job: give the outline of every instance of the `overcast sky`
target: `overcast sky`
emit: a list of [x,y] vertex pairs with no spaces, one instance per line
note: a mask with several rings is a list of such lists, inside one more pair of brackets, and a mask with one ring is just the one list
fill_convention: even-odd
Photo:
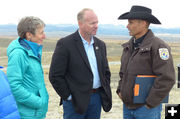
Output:
[[118,25],[121,24],[125,25],[127,24],[127,20],[117,20],[118,16],[126,12],[130,11],[131,6],[134,5],[142,5],[148,7],[152,9],[152,14],[158,18],[161,21],[162,25],[155,25],[157,26],[170,28],[175,27],[180,27],[180,0],[1,0],[0,3],[1,7],[0,8],[0,24],[17,24],[22,17],[27,16],[36,16],[40,18],[47,24],[65,24],[63,23],[72,24],[76,24],[77,22],[76,18],[77,14],[81,9],[86,8],[92,8],[96,13],[99,19],[99,24],[114,24]]

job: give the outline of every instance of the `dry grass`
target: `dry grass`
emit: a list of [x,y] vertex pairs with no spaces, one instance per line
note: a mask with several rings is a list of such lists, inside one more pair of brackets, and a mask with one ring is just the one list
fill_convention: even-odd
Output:
[[[49,68],[48,66],[50,65],[51,59],[56,43],[59,38],[49,38],[44,41],[43,50],[42,63],[44,67],[45,79],[46,86],[50,96],[49,105],[49,107],[46,119],[60,119],[62,118],[63,110],[61,105],[61,107],[57,106],[59,105],[59,97],[54,90],[49,82],[48,78]],[[112,74],[111,83],[113,99],[113,106],[111,111],[107,113],[103,112],[102,113],[102,119],[121,119],[122,117],[122,103],[118,97],[115,92],[118,84],[119,77],[118,75],[120,67],[120,63],[115,65],[110,65],[111,72]],[[127,42],[124,40],[113,40],[113,38],[101,38],[105,41],[107,48],[107,53],[109,62],[119,62],[122,52],[122,46],[121,48],[122,43]],[[6,49],[8,45],[11,41],[15,39],[14,37],[0,37],[0,50],[1,48],[0,57],[0,65],[6,67],[7,67],[7,62]],[[174,60],[175,69],[177,75],[177,67],[176,67],[180,62],[180,42],[178,43],[170,43],[172,42],[168,43],[171,47]],[[173,88],[170,94],[170,98],[169,103],[172,104],[180,103],[180,97],[179,99],[180,92],[178,88],[177,89],[177,83]],[[164,119],[164,108],[162,114],[162,119]]]

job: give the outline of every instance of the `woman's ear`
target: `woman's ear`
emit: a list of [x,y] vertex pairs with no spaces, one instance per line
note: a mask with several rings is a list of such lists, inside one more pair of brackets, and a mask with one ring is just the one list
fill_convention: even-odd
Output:
[[31,39],[31,33],[30,32],[26,32],[26,40],[30,41]]

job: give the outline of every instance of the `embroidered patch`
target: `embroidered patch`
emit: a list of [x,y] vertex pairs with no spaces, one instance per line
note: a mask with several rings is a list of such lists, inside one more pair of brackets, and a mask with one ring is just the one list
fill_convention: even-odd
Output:
[[169,52],[167,48],[159,48],[159,54],[161,59],[164,60],[168,60],[169,58]]

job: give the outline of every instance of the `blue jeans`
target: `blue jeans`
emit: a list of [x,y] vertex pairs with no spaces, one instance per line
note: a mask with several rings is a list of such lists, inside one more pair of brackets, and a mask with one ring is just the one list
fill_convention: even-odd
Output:
[[64,113],[63,115],[63,119],[100,119],[101,111],[101,102],[100,95],[97,91],[97,93],[92,93],[91,98],[90,96],[90,101],[88,105],[88,107],[84,114],[80,114],[76,112],[75,111],[71,101],[63,101],[63,109]]
[[144,106],[141,107],[136,109],[128,109],[125,105],[124,103],[123,105],[123,119],[161,119],[162,104],[161,104],[158,106],[154,108],[148,109]]

